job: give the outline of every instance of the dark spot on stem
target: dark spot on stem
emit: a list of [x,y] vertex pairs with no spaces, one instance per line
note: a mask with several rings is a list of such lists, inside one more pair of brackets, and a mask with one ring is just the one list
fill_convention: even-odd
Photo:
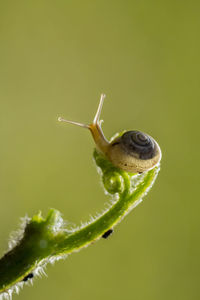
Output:
[[27,276],[26,275],[22,281],[27,282],[28,280],[33,278],[34,277],[33,273],[29,273]]
[[106,239],[113,233],[113,229],[109,229],[109,230],[105,232],[102,236],[102,238]]

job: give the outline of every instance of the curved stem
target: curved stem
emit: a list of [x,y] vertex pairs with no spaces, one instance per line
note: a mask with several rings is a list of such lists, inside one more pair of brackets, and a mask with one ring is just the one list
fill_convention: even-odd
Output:
[[[27,275],[33,274],[30,277],[37,275],[47,263],[52,262],[56,259],[61,258],[66,254],[70,254],[81,249],[96,240],[102,237],[105,232],[112,228],[123,219],[125,215],[131,211],[137,204],[141,202],[142,198],[148,191],[154,182],[159,170],[157,167],[149,171],[143,175],[134,176],[116,168],[103,157],[95,151],[94,156],[96,164],[100,170],[104,186],[107,192],[114,195],[108,208],[99,215],[86,224],[74,229],[66,229],[59,212],[52,209],[44,220],[40,213],[32,218],[25,226],[22,238],[18,241],[17,245],[0,259],[0,292],[4,296],[8,296],[14,291],[18,291],[19,287],[27,281]],[[135,178],[135,186],[132,185],[133,178]]]
[[61,249],[66,253],[71,253],[80,249],[86,246],[103,235],[103,233],[117,225],[131,210],[133,208],[137,205],[146,191],[147,188],[150,187],[152,182],[155,178],[157,174],[157,170],[153,169],[146,174],[143,182],[140,183],[132,194],[130,195],[129,191],[130,187],[130,180],[127,174],[123,177],[127,180],[125,180],[125,188],[123,193],[119,197],[118,201],[112,205],[109,209],[91,223],[78,230],[74,233],[60,241],[57,246],[58,254]]

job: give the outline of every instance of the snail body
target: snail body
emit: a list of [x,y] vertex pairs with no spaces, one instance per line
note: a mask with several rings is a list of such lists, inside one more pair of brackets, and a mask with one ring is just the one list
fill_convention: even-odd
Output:
[[150,136],[145,133],[138,131],[127,131],[120,136],[116,138],[110,142],[106,139],[103,133],[101,126],[100,116],[102,108],[105,95],[101,95],[100,102],[94,119],[92,124],[88,125],[67,120],[60,118],[59,117],[59,121],[62,121],[76,125],[89,129],[91,132],[96,145],[97,150],[103,154],[113,165],[125,171],[132,173],[141,173],[149,170],[153,168],[160,162],[162,154],[161,155],[161,150],[157,142]]

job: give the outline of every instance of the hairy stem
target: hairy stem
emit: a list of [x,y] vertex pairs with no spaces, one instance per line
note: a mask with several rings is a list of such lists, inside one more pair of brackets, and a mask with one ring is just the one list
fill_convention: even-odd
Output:
[[126,214],[130,212],[137,204],[141,202],[142,198],[148,191],[154,182],[159,170],[158,166],[142,175],[130,174],[115,167],[103,157],[95,151],[94,154],[94,159],[100,173],[105,190],[111,195],[111,200],[106,210],[96,217],[92,218],[88,223],[76,228],[65,228],[64,223],[59,212],[51,208],[45,220],[42,218],[40,213],[25,223],[23,234],[18,240],[15,247],[9,250],[0,260],[0,292],[4,296],[9,297],[13,291],[18,291],[19,287],[25,283],[27,279],[37,275],[47,263],[52,262],[56,259],[62,258],[64,255],[73,253],[88,245],[92,242],[102,237],[102,235],[122,220]]

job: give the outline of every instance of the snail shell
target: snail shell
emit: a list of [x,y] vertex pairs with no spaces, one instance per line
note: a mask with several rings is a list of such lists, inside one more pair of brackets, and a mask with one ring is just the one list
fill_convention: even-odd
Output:
[[109,151],[107,153],[109,160],[116,166],[124,170],[132,173],[136,173],[136,172],[140,173],[151,169],[160,162],[161,154],[160,148],[156,141],[151,137],[143,132],[137,131],[126,131],[121,137],[117,138],[110,143]]

